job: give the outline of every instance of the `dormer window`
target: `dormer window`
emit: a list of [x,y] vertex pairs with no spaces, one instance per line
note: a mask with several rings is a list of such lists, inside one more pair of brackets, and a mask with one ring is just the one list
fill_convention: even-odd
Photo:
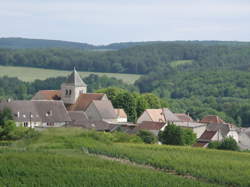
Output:
[[48,117],[48,116],[52,116],[52,110],[51,110],[47,112],[46,112],[45,116]]

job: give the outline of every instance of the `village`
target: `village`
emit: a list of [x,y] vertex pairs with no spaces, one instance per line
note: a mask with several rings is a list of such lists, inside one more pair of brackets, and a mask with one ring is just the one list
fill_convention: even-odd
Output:
[[99,93],[87,93],[87,86],[83,81],[75,69],[74,70],[62,85],[60,90],[41,90],[36,93],[31,100],[2,100],[0,103],[0,111],[6,108],[11,110],[16,126],[21,126],[42,130],[48,128],[57,128],[64,127],[68,128],[79,127],[87,129],[92,129],[98,131],[113,132],[119,129],[128,133],[136,133],[141,129],[149,131],[157,136],[161,130],[162,132],[168,124],[172,123],[179,127],[191,129],[196,135],[197,141],[193,146],[196,147],[207,147],[210,142],[217,141],[221,141],[227,137],[232,137],[238,144],[242,150],[246,150],[250,149],[250,128],[240,128],[233,124],[227,123],[215,115],[209,115],[198,121],[193,120],[189,114],[181,113],[174,113],[167,108],[150,109],[146,109],[138,119],[136,123],[128,122],[126,112],[121,108],[114,108],[111,102],[105,94]]

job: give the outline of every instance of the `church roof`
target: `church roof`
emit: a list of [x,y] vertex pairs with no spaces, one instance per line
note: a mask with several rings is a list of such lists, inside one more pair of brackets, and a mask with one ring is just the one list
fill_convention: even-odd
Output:
[[75,86],[82,86],[86,87],[87,86],[83,81],[80,76],[75,69],[74,70],[70,75],[65,82],[67,84],[73,84]]

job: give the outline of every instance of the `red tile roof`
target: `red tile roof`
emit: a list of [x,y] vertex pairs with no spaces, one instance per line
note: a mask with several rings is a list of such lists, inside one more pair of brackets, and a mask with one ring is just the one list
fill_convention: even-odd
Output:
[[205,132],[200,136],[199,141],[211,141],[214,136],[216,135],[217,131],[211,131],[205,130]]
[[75,104],[65,104],[68,111],[85,111],[92,101],[97,100],[102,100],[102,98],[103,98],[105,94],[101,93],[85,93],[87,94],[83,94],[79,95],[79,96]]
[[193,122],[194,120],[188,115],[184,113],[176,113],[175,115],[183,122]]
[[143,121],[142,123],[138,125],[139,130],[140,129],[151,130],[159,130],[167,123],[161,122],[146,121]]
[[61,91],[59,90],[41,90],[39,91],[38,91],[32,99],[35,100],[61,100]]
[[203,123],[207,123],[220,124],[224,124],[225,123],[222,119],[215,115],[209,115],[205,117],[199,122]]

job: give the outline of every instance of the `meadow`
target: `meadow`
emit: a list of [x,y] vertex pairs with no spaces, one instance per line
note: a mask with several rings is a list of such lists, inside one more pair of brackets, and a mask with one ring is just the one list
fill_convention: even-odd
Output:
[[[128,138],[124,138],[121,134],[116,134],[88,131],[80,129],[50,129],[43,132],[38,138],[18,141],[10,146],[0,149],[0,162],[4,164],[0,169],[0,184],[8,184],[8,182],[15,184],[26,183],[34,179],[34,184],[38,183],[43,185],[52,184],[65,185],[69,184],[78,186],[81,182],[86,181],[86,186],[91,186],[91,184],[98,186],[105,184],[108,186],[210,186],[250,186],[250,154],[241,152],[222,151],[188,147],[153,145],[146,145],[136,140],[134,136],[127,134]],[[169,174],[162,171],[123,164],[115,161],[104,160],[94,155],[104,155],[115,158],[125,159],[135,163],[149,166],[168,171],[175,171],[175,174]],[[177,175],[190,176],[190,178],[185,178]],[[14,180],[10,180],[10,176],[14,176]],[[75,180],[79,181],[74,183]]]
[[[37,68],[27,67],[7,66],[0,66],[0,75],[1,77],[5,76],[12,77],[18,77],[21,81],[31,82],[37,79],[40,80],[44,80],[51,77],[68,76],[72,71],[55,70],[51,69]],[[91,74],[96,74],[100,76],[114,77],[118,79],[120,79],[127,83],[132,84],[138,79],[140,78],[140,75],[132,74],[109,73],[89,72],[83,72],[79,71],[78,73],[79,73],[81,77],[86,77],[90,75]]]

